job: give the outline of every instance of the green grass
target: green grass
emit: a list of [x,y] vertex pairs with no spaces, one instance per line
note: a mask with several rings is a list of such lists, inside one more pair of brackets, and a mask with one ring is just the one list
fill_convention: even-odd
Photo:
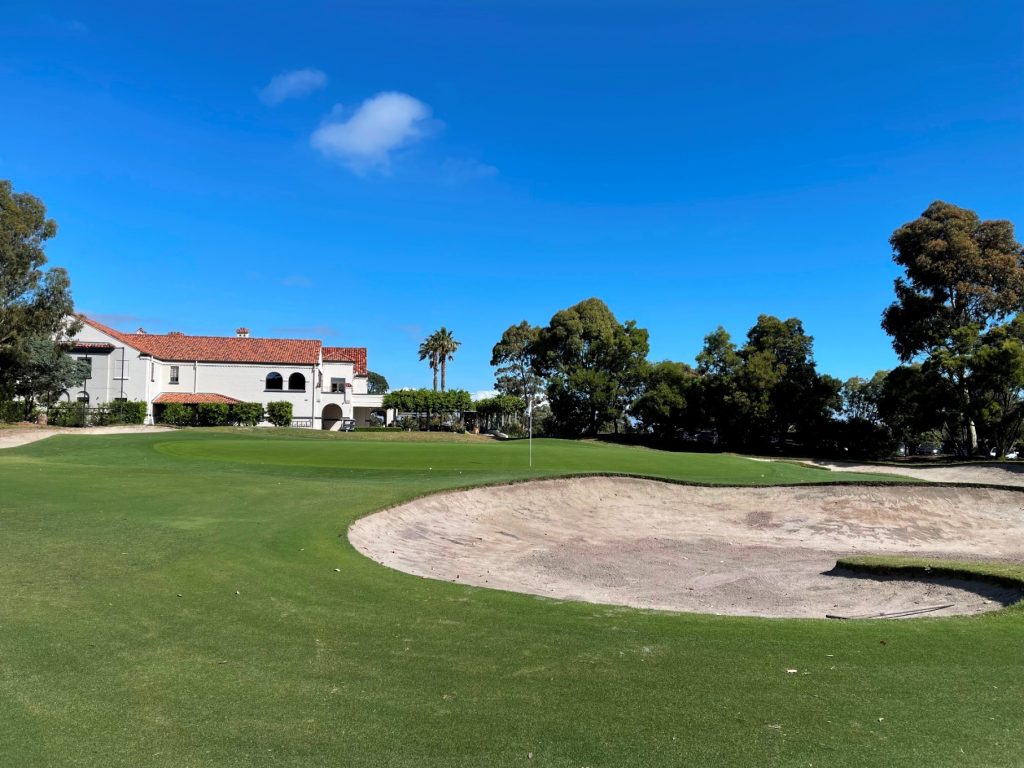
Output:
[[760,766],[980,766],[1021,765],[1024,611],[1012,609],[980,617],[883,623],[771,620],[671,614],[550,600],[420,579],[378,566],[350,548],[344,533],[351,520],[387,505],[444,488],[584,472],[631,473],[695,483],[761,484],[892,480],[719,455],[666,453],[595,443],[535,441],[535,470],[526,469],[526,442],[498,443],[451,436],[386,441],[373,435],[189,430],[162,434],[55,438],[0,453],[0,765],[7,766]]

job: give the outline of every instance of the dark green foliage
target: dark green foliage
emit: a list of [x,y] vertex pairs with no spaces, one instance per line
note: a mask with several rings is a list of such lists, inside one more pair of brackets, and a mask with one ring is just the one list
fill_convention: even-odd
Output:
[[68,402],[64,401],[51,405],[47,410],[48,423],[58,426],[69,427],[83,427],[88,425],[89,419],[89,410],[87,404],[74,401]]
[[[978,423],[994,410],[992,399],[974,379],[976,370],[973,364],[986,335],[1024,309],[1024,248],[1015,240],[1013,224],[1002,220],[982,221],[975,212],[939,201],[931,204],[921,217],[896,229],[891,238],[894,262],[904,269],[904,275],[895,281],[896,301],[884,312],[882,328],[892,336],[894,349],[905,364],[918,359],[926,370],[948,382],[951,399],[940,404],[957,417],[947,425],[951,439],[967,453],[976,452],[978,431],[986,431],[985,423]],[[988,362],[994,364],[999,355],[989,356]]]
[[830,376],[818,374],[813,358],[813,339],[805,333],[801,321],[795,317],[784,321],[763,314],[748,333],[747,343],[738,350],[724,329],[720,328],[706,338],[704,348],[697,358],[700,384],[694,399],[699,404],[702,426],[717,431],[722,441],[731,446],[762,450],[792,441],[813,445],[820,441],[827,430],[832,414],[840,409],[840,381]]
[[68,355],[64,346],[55,342],[48,336],[36,335],[22,339],[19,344],[18,377],[13,384],[13,389],[23,400],[25,419],[29,415],[37,401],[46,404],[58,400],[66,390],[80,386],[90,374],[90,367]]
[[[25,419],[25,405],[22,401],[10,400],[0,400],[0,423],[12,423],[19,422]],[[30,415],[34,417],[34,412]]]
[[197,415],[195,406],[182,403],[169,403],[158,408],[156,419],[159,423],[167,424],[177,426],[194,426],[197,422]]
[[46,218],[46,208],[39,199],[27,193],[15,193],[9,180],[0,180],[0,391],[23,378],[23,370],[30,352],[25,346],[29,340],[43,338],[62,342],[79,330],[81,324],[74,318],[69,279],[65,270],[59,268],[43,269],[47,261],[43,248],[46,241],[57,233],[56,222]]
[[471,407],[472,403],[471,395],[466,390],[450,390],[442,392],[426,389],[395,390],[386,394],[383,399],[383,407],[387,409],[394,409],[404,413],[431,414],[460,414]]
[[696,390],[699,383],[695,373],[687,364],[664,361],[648,367],[644,377],[643,391],[630,408],[630,413],[639,423],[640,429],[663,437],[672,435],[691,426],[694,409],[689,407],[689,395]]
[[372,371],[368,371],[367,376],[367,388],[368,394],[386,394],[389,390],[389,385],[387,380],[382,374]]
[[197,421],[200,426],[222,426],[230,423],[230,408],[228,404],[220,403],[200,403],[197,409]]
[[272,401],[267,404],[266,409],[267,418],[274,426],[281,427],[290,426],[292,421],[293,413],[293,407],[291,402],[287,401]]
[[631,321],[620,324],[604,302],[591,298],[556,313],[548,325],[540,329],[533,347],[535,372],[548,380],[547,391],[554,429],[563,436],[596,435],[607,423],[617,427],[627,408],[641,389],[648,350],[648,333]]
[[264,413],[263,404],[256,402],[245,402],[235,404],[231,406],[231,418],[233,422],[241,426],[256,426],[263,418]]
[[105,404],[105,407],[108,412],[111,423],[120,424],[142,424],[145,420],[147,409],[147,404],[143,401],[126,401],[115,401]]
[[506,329],[498,343],[493,348],[490,364],[496,367],[496,377],[495,388],[502,394],[516,396],[526,401],[535,396],[544,388],[544,380],[534,371],[535,353],[535,346],[541,327],[531,325],[525,320]]
[[[527,405],[520,397],[509,395],[497,395],[497,396],[476,401],[473,405],[482,422],[481,426],[486,429],[498,427],[509,427],[513,424],[520,424],[525,415]],[[509,429],[503,429],[506,433]]]

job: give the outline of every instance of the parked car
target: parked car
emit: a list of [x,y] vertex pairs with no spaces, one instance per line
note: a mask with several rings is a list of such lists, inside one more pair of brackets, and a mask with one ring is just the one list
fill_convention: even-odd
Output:
[[340,431],[347,432],[351,432],[355,431],[356,426],[356,422],[354,419],[346,418],[341,420]]
[[939,447],[932,443],[923,443],[918,445],[915,451],[915,454],[921,456],[927,456],[938,455],[940,451]]

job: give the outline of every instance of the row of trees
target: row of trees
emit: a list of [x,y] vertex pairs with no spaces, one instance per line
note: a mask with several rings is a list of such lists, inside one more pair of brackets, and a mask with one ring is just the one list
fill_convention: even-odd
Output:
[[896,300],[883,314],[882,324],[903,364],[892,371],[880,371],[871,380],[853,379],[844,383],[816,370],[812,340],[799,320],[761,315],[739,346],[722,327],[709,334],[693,365],[671,361],[648,363],[648,333],[631,321],[620,323],[604,303],[594,297],[554,314],[547,326],[533,326],[525,321],[508,328],[494,347],[491,364],[496,367],[496,390],[527,402],[545,397],[551,409],[550,431],[567,437],[631,428],[661,436],[708,432],[731,447],[755,449],[795,442],[812,451],[848,446],[866,453],[884,453],[897,442],[910,444],[934,434],[967,456],[992,447],[1002,453],[1019,437],[1024,419],[1024,254],[1009,221],[982,221],[974,212],[936,201],[919,218],[897,229],[890,240],[894,260],[905,272],[895,283]]

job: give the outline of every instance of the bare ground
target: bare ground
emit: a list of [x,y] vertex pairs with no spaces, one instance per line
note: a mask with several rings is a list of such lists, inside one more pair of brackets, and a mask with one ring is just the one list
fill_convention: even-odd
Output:
[[828,486],[760,488],[702,488],[635,479],[595,477],[544,481],[477,489],[433,496],[360,519],[348,530],[354,547],[381,564],[415,575],[554,598],[667,610],[776,617],[822,617],[826,614],[860,615],[953,605],[930,616],[984,612],[1021,599],[1020,591],[979,583],[945,580],[876,579],[828,573],[842,555],[899,553],[957,559],[991,559],[1024,562],[1024,493],[992,489],[917,486],[905,487]]
[[60,434],[81,435],[103,435],[148,432],[157,432],[172,431],[169,427],[134,425],[122,425],[120,426],[71,428],[46,426],[31,426],[7,428],[0,430],[0,449],[16,447],[34,442]]

